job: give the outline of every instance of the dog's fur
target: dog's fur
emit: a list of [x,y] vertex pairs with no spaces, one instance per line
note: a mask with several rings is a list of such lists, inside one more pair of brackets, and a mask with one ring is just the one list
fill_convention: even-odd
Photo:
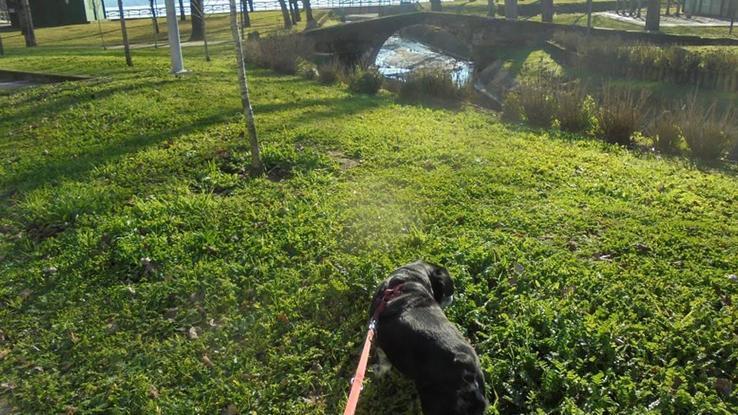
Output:
[[418,261],[395,270],[379,287],[374,297],[369,316],[374,316],[376,308],[381,303],[385,290],[402,284],[398,295],[392,298],[378,316],[376,344],[380,361],[385,354],[392,365],[415,382],[421,401],[424,415],[482,415],[487,407],[484,380],[478,358],[473,348],[443,313],[441,304],[447,305],[453,297],[454,289],[453,282],[447,270],[438,266]]

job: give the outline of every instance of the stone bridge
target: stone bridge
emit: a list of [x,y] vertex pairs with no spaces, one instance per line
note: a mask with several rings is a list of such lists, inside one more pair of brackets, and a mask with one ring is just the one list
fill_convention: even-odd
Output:
[[[418,12],[390,16],[305,31],[303,35],[313,41],[317,52],[336,55],[342,60],[350,62],[368,58],[372,61],[383,44],[391,35],[406,27],[417,25],[425,25],[438,27],[451,34],[469,46],[470,56],[465,56],[480,65],[485,65],[494,59],[493,51],[500,46],[518,46],[538,44],[550,39],[555,31],[576,32],[586,34],[587,28],[579,26],[563,25],[522,20],[514,20],[494,19],[480,16],[433,12]],[[738,45],[738,39],[672,35],[639,31],[629,31],[605,29],[592,29],[592,34],[600,36],[616,36],[626,40],[643,41],[660,44],[701,45]]]

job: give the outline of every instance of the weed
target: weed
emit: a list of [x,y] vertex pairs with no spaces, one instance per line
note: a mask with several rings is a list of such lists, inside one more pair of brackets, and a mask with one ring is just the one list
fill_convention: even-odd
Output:
[[601,138],[609,143],[623,145],[627,146],[632,144],[632,135],[641,128],[645,117],[645,109],[648,95],[643,90],[639,95],[630,89],[622,88],[617,88],[610,85],[603,86],[601,102],[597,115],[598,124]]
[[298,75],[308,80],[315,80],[318,76],[318,70],[316,65],[312,62],[306,59],[302,58],[298,58],[296,63],[297,71]]
[[343,66],[340,62],[336,60],[332,60],[332,61],[320,64],[317,69],[318,71],[318,80],[321,84],[325,85],[329,85],[337,82],[343,74],[344,70]]
[[512,90],[507,92],[503,101],[502,110],[502,114],[501,116],[504,121],[515,123],[522,121],[523,117],[523,110],[521,105],[519,93],[515,90]]
[[378,92],[382,85],[384,77],[383,76],[376,67],[371,67],[364,69],[357,69],[350,74],[349,87],[350,90],[355,93],[362,93],[372,95],[376,94]]
[[686,104],[679,118],[679,125],[685,140],[693,156],[706,160],[715,160],[720,158],[735,138],[735,113],[731,110],[720,112],[715,104],[704,107],[697,100],[694,95]]
[[554,112],[554,116],[560,129],[564,131],[579,133],[589,131],[593,123],[595,103],[593,99],[586,94],[585,88],[578,84],[574,85],[563,85],[554,89],[553,98],[555,108]]
[[683,113],[678,107],[672,110],[667,110],[658,115],[651,123],[648,129],[649,135],[653,138],[655,148],[661,152],[666,153],[677,153],[682,134],[680,127],[680,117]]
[[450,71],[434,68],[425,68],[413,71],[400,86],[399,95],[401,100],[418,102],[419,101],[437,100],[446,101],[455,101],[463,98],[468,94],[467,85],[459,85],[454,81]]

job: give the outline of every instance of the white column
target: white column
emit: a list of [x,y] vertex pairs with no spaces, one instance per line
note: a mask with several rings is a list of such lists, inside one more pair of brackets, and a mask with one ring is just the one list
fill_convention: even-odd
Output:
[[180,41],[180,37],[178,25],[177,11],[175,7],[174,0],[166,0],[167,21],[168,27],[168,34],[172,71],[174,74],[178,74],[186,72],[183,65],[183,60]]

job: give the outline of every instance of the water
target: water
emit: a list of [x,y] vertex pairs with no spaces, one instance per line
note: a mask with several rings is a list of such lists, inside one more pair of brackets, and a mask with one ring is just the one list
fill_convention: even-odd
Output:
[[462,85],[471,81],[474,69],[473,62],[450,56],[441,51],[435,50],[423,43],[405,38],[398,35],[392,35],[384,44],[378,53],[376,60],[376,64],[380,72],[386,77],[392,79],[402,79],[415,70],[423,68],[430,68],[450,71],[453,79],[457,84]]

